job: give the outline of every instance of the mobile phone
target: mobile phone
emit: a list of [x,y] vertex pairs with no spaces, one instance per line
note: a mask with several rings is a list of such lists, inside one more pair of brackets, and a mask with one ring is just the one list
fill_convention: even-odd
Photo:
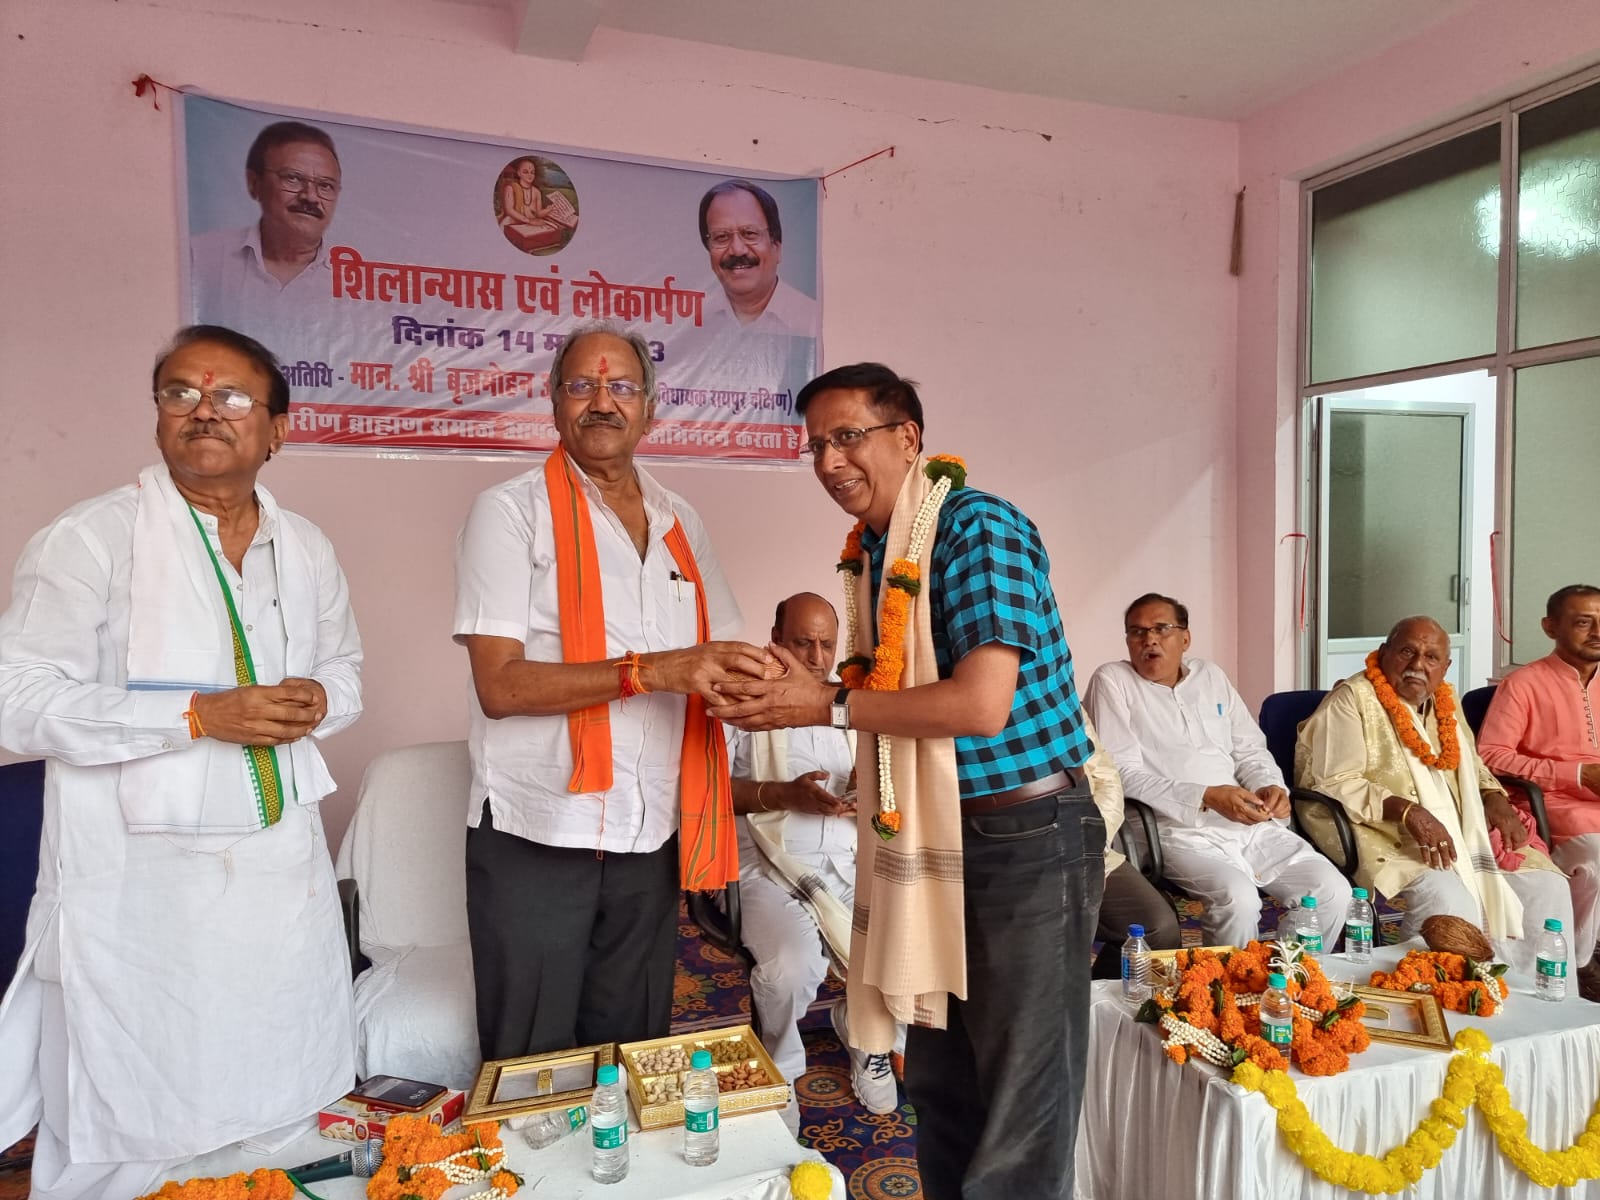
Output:
[[446,1086],[387,1075],[376,1075],[369,1078],[347,1095],[368,1106],[392,1111],[409,1112],[425,1108],[448,1090]]

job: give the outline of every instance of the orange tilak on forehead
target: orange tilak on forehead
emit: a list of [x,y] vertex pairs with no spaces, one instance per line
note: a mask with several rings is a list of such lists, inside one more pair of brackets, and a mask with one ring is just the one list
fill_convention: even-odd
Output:
[[603,374],[609,372],[609,362],[606,356],[602,354],[598,360],[597,369]]
[[215,377],[214,372],[207,370],[203,374],[202,387],[210,387]]

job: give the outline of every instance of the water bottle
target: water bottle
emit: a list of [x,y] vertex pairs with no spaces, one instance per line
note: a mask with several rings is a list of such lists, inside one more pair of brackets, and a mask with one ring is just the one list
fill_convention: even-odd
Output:
[[1150,997],[1151,950],[1144,937],[1144,927],[1138,923],[1129,926],[1127,939],[1122,947],[1121,968],[1122,990],[1125,998],[1137,1004],[1141,1004]]
[[1544,921],[1544,932],[1540,935],[1536,947],[1536,996],[1542,1000],[1558,1002],[1566,999],[1567,985],[1568,953],[1566,941],[1562,933],[1562,924],[1559,919],[1551,918]]
[[525,1117],[513,1117],[506,1123],[512,1128],[519,1131],[529,1146],[534,1149],[541,1149],[553,1144],[588,1123],[588,1111],[586,1105],[577,1106],[538,1113]]
[[1297,923],[1299,919],[1299,900],[1290,900],[1282,913],[1277,927],[1276,942],[1285,951],[1298,944]]
[[1371,963],[1374,939],[1374,912],[1365,888],[1357,887],[1351,890],[1353,898],[1348,908],[1345,923],[1345,956],[1351,963],[1366,964]]
[[719,1104],[720,1090],[710,1053],[705,1050],[696,1050],[691,1059],[691,1069],[685,1074],[682,1095],[685,1118],[685,1161],[692,1166],[708,1166],[717,1162],[719,1151]]
[[619,1082],[618,1068],[613,1064],[605,1064],[598,1069],[597,1084],[589,1111],[593,1150],[591,1175],[599,1183],[619,1182],[627,1176],[629,1168],[628,1128],[628,1105],[626,1096]]
[[1302,898],[1295,924],[1295,934],[1301,945],[1303,957],[1315,957],[1323,952],[1322,937],[1316,898],[1310,894]]
[[1287,1056],[1293,1041],[1293,1028],[1294,1006],[1286,987],[1286,980],[1282,974],[1269,974],[1269,988],[1263,993],[1260,1006],[1261,1037]]

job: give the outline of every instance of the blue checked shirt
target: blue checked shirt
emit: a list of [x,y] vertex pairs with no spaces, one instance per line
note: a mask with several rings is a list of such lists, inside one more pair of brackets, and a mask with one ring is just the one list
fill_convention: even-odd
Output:
[[[1017,687],[1008,724],[996,737],[958,737],[955,742],[960,791],[964,797],[1008,790],[1047,776],[1064,767],[1081,767],[1090,755],[1071,659],[1049,577],[1049,560],[1035,525],[1014,506],[998,497],[968,488],[950,493],[939,515],[929,579],[933,645],[940,679],[951,677],[955,663],[980,646],[997,642],[1020,650]],[[871,566],[874,598],[879,595],[885,559],[883,539],[868,527],[861,538]]]

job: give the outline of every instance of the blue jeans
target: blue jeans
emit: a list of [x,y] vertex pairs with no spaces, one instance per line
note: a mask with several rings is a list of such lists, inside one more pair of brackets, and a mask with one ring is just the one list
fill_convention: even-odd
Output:
[[963,820],[967,999],[950,1001],[947,1030],[913,1027],[907,1034],[905,1085],[918,1117],[917,1153],[924,1194],[931,1200],[1068,1200],[1073,1194],[1074,1153],[1085,1071],[1091,948],[1103,886],[1104,823],[1084,784],[1076,788]]

